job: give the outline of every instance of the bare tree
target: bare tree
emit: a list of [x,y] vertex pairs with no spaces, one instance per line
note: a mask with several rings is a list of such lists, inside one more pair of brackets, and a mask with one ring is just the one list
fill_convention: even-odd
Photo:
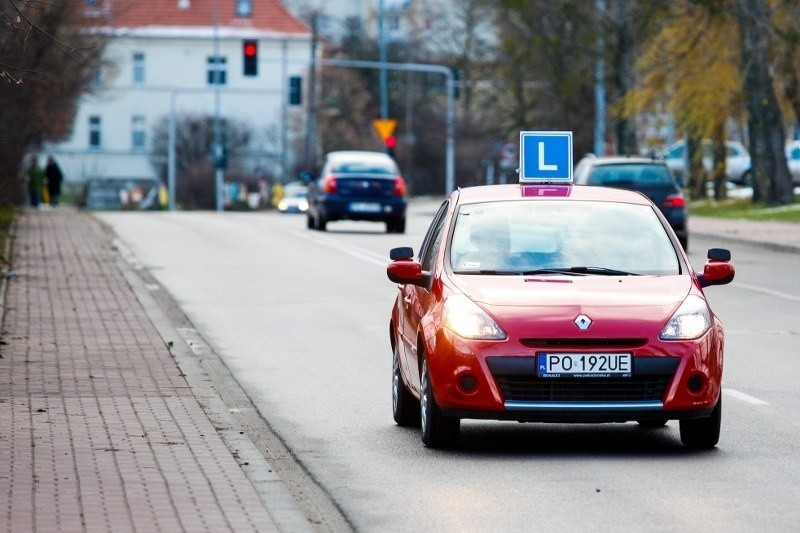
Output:
[[[214,139],[214,116],[190,115],[179,116],[176,120],[176,200],[183,208],[194,209],[214,209],[216,202],[215,163],[211,156]],[[250,128],[241,122],[227,119],[222,122],[223,145],[227,156],[228,167],[226,171],[226,181],[235,181],[246,183],[249,177],[241,164],[241,156],[245,151],[252,136]],[[163,117],[154,128],[151,162],[162,182],[167,182],[168,140],[168,117]]]
[[[98,72],[105,42],[103,38],[86,30],[84,11],[72,2],[46,2],[30,0],[8,0],[0,5],[0,100],[3,104],[0,108],[0,202],[12,205],[21,203],[24,199],[22,179],[20,175],[22,161],[26,152],[38,150],[44,142],[62,140],[70,135],[79,97],[89,89]],[[96,17],[91,23],[97,24]]]
[[784,126],[773,85],[773,79],[770,69],[770,38],[769,34],[770,14],[765,0],[735,0],[735,15],[738,21],[741,40],[743,89],[748,113],[748,125],[750,140],[750,149],[753,165],[753,183],[755,198],[764,200],[770,205],[790,204],[793,200],[792,186],[784,151],[785,141]]

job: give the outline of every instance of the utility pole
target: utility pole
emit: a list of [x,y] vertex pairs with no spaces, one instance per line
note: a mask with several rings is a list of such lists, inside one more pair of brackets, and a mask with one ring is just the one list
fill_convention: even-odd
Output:
[[223,212],[223,194],[224,172],[222,167],[222,163],[224,156],[224,149],[222,143],[221,118],[221,100],[220,87],[222,72],[222,68],[219,46],[219,23],[218,2],[215,2],[214,17],[214,45],[215,67],[214,79],[215,83],[215,99],[214,132],[214,146],[212,152],[212,156],[214,160],[215,174],[216,212]]
[[596,106],[594,136],[594,153],[599,156],[604,154],[605,150],[605,93],[604,42],[603,31],[605,12],[605,0],[596,0],[597,22],[597,44],[595,70],[595,94]]
[[387,60],[387,46],[384,28],[384,0],[379,0],[378,24],[379,52],[379,61],[381,65],[380,72],[380,107],[381,119],[388,119],[388,100],[387,95],[388,91],[387,76],[387,72],[385,67]]
[[306,124],[304,169],[309,173],[313,172],[316,161],[316,96],[317,92],[316,87],[317,57],[318,21],[318,11],[314,10],[311,14],[311,23],[312,35],[310,65],[308,95],[308,108]]

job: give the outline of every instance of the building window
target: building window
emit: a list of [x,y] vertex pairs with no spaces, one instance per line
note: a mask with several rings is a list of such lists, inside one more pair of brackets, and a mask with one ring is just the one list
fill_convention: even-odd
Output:
[[131,126],[132,138],[132,148],[136,151],[141,151],[145,149],[146,140],[145,117],[140,115],[132,116]]
[[98,116],[89,116],[89,148],[101,148],[101,118]]
[[145,82],[145,57],[144,53],[133,53],[133,85],[143,85]]
[[384,16],[387,31],[395,33],[399,31],[401,27],[400,17],[391,15],[393,16]]
[[208,72],[207,80],[209,85],[226,85],[226,78],[227,58],[220,56],[211,56],[207,58]]
[[252,16],[252,0],[236,0],[236,17],[246,17],[248,18]]

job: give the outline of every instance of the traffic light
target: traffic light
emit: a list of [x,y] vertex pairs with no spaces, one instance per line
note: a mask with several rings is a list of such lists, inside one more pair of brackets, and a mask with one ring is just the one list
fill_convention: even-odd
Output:
[[396,137],[393,135],[388,135],[384,140],[385,152],[389,155],[394,158],[395,157]]
[[258,40],[243,40],[243,64],[244,66],[243,70],[244,76],[257,76],[258,56]]
[[291,76],[289,79],[289,104],[295,106],[301,104],[302,100],[302,77],[298,76]]

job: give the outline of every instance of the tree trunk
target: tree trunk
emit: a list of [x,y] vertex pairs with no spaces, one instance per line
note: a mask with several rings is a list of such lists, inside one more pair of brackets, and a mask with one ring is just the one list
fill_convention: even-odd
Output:
[[736,0],[736,16],[740,30],[742,51],[742,69],[743,88],[748,114],[748,123],[753,173],[754,201],[764,200],[770,205],[782,205],[793,202],[793,194],[790,177],[784,151],[785,139],[781,114],[774,91],[772,75],[769,70],[770,61],[769,52],[769,13],[765,0]]

